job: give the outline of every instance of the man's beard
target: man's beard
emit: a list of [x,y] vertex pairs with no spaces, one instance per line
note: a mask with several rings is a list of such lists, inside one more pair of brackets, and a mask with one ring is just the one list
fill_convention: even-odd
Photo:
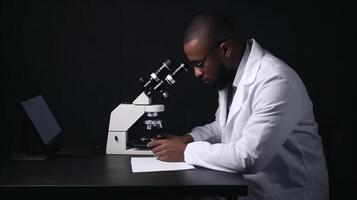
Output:
[[231,83],[233,78],[235,74],[234,71],[230,71],[226,69],[228,68],[222,64],[224,63],[221,63],[218,73],[217,77],[214,83],[212,83],[213,88],[217,89],[215,90],[220,90],[224,89],[227,85],[229,83]]

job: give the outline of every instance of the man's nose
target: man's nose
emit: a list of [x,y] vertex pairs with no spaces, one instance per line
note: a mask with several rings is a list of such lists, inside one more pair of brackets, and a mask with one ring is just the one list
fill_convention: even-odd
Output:
[[195,77],[197,78],[201,78],[203,75],[204,74],[202,70],[197,68],[194,68]]

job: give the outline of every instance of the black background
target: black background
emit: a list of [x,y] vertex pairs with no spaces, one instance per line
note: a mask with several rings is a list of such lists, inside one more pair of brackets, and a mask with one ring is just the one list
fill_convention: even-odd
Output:
[[[333,135],[337,132],[343,132],[342,144],[336,164],[338,171],[333,187],[342,185],[346,187],[356,181],[351,174],[355,165],[351,158],[356,157],[352,152],[352,139],[356,129],[354,127],[355,75],[352,70],[356,66],[354,45],[357,33],[353,30],[355,23],[351,6],[342,1],[334,2],[320,2],[285,1],[279,2],[253,1],[122,1],[75,1],[65,0],[61,1],[1,1],[1,49],[1,130],[0,145],[1,155],[6,156],[11,152],[13,137],[21,131],[21,123],[18,117],[20,102],[41,93],[61,126],[66,143],[72,145],[87,145],[94,146],[104,152],[110,113],[117,105],[124,101],[131,101],[141,92],[140,77],[145,78],[168,57],[178,63],[183,59],[182,43],[183,33],[191,18],[198,12],[211,12],[223,14],[231,19],[244,39],[255,38],[261,46],[289,64],[302,78],[314,103],[315,114],[320,126],[320,134],[323,138],[328,156],[330,144],[334,142]],[[195,80],[192,71],[182,76],[175,87],[170,90],[170,98],[166,101],[164,125],[174,133],[180,134],[190,131],[194,126],[203,124],[213,119],[217,104],[217,93]],[[341,194],[347,190],[340,186],[337,191]]]

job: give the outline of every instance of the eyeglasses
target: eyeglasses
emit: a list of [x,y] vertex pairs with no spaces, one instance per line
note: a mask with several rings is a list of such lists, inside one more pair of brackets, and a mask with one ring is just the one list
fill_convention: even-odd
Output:
[[203,59],[198,60],[194,61],[192,61],[188,60],[188,61],[192,67],[193,67],[197,69],[202,70],[205,61],[211,53],[213,53],[222,43],[227,41],[227,39],[223,40],[222,40],[216,43],[210,50],[203,58]]

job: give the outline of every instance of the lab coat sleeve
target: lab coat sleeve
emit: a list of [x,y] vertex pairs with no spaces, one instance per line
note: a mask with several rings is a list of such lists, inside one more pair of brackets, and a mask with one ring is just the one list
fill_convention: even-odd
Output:
[[215,121],[214,121],[203,126],[199,126],[194,128],[189,134],[193,137],[194,141],[205,141],[211,143],[215,143],[220,141],[221,136],[221,132],[219,122],[219,118],[218,116],[219,112],[219,108],[218,108],[215,115]]
[[266,79],[257,84],[255,90],[249,95],[254,95],[249,105],[252,109],[252,113],[242,131],[242,135],[238,140],[223,144],[211,144],[201,141],[188,144],[184,154],[185,160],[187,163],[216,170],[231,172],[252,173],[257,173],[266,166],[287,138],[297,124],[302,115],[303,106],[301,92],[293,82],[278,75]]

